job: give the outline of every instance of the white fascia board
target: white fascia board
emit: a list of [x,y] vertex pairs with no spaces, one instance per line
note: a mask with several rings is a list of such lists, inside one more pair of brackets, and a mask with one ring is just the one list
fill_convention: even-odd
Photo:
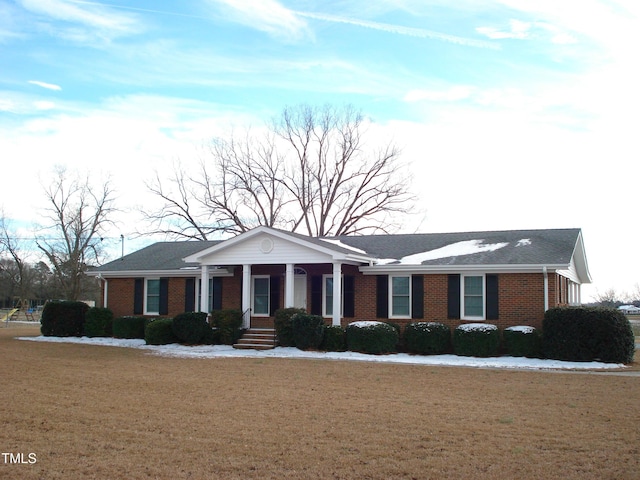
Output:
[[316,243],[307,241],[297,236],[279,230],[275,230],[264,226],[260,226],[231,238],[213,246],[182,259],[187,263],[200,263],[203,258],[211,254],[228,248],[236,244],[247,240],[259,234],[265,233],[273,236],[325,254],[331,257],[334,261],[353,262],[356,264],[369,263],[375,259],[371,257],[354,253],[337,252],[327,241],[327,246],[320,245]]
[[389,264],[385,265],[363,266],[358,270],[365,275],[388,274],[427,274],[473,272],[496,273],[541,273],[545,267],[549,271],[553,271],[567,269],[568,265],[564,264],[536,265],[513,265],[509,264],[501,265],[416,265]]
[[[110,271],[102,272],[98,271],[86,272],[87,275],[99,278],[123,278],[146,277],[187,277],[200,276],[201,271],[200,268],[193,269],[189,268],[190,269],[168,270],[136,270]],[[228,277],[233,276],[233,272],[225,268],[218,269],[209,269],[209,276],[214,277]]]
[[580,230],[572,256],[572,263],[575,265],[576,273],[579,279],[580,283],[592,283],[592,278],[588,266],[582,233],[582,231]]

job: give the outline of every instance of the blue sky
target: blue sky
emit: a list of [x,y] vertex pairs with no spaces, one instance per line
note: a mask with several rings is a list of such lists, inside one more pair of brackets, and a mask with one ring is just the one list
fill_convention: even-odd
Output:
[[[288,104],[352,103],[370,117],[372,137],[397,141],[410,164],[421,206],[404,230],[421,232],[582,227],[594,285],[584,291],[631,290],[640,282],[636,186],[639,176],[640,147],[637,141],[640,73],[637,51],[640,40],[640,6],[636,0],[536,0],[457,1],[431,0],[360,1],[186,0],[182,2],[144,1],[0,0],[0,149],[6,182],[0,193],[0,204],[8,217],[21,222],[37,220],[42,203],[37,190],[55,164],[92,171],[96,177],[111,175],[123,208],[147,201],[142,183],[155,169],[167,173],[173,161],[194,162],[203,154],[202,145],[215,135],[225,135],[231,126],[261,125]],[[123,213],[113,239],[132,233],[137,220],[133,213]]]

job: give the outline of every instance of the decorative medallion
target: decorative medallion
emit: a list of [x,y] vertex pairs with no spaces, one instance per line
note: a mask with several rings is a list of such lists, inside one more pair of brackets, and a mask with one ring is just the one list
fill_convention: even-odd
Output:
[[260,250],[264,253],[266,254],[271,252],[272,251],[274,247],[274,243],[272,239],[270,238],[265,238],[261,241],[260,246]]

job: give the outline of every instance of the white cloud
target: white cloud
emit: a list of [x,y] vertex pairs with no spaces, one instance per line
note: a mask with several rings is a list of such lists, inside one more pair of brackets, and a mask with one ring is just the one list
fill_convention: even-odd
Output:
[[438,102],[452,102],[467,99],[472,95],[474,88],[469,86],[461,85],[453,85],[451,87],[439,90],[435,89],[415,89],[410,91],[404,96],[403,100],[409,102],[427,101]]
[[63,89],[58,85],[44,82],[35,80],[29,80],[28,83],[31,84],[47,89],[57,91],[59,91]]
[[[132,14],[125,14],[115,12],[107,6],[98,3],[88,2],[75,2],[71,0],[20,0],[21,5],[26,9],[34,13],[48,17],[53,20],[66,22],[77,27],[67,27],[59,26],[54,29],[48,29],[51,33],[80,41],[86,41],[88,37],[97,36],[108,38],[120,35],[136,33],[141,30],[142,26],[138,18]],[[83,29],[78,31],[78,26]]]
[[499,49],[500,45],[490,42],[464,37],[456,36],[424,29],[414,28],[391,24],[362,20],[327,14],[307,12],[300,11],[296,13],[301,16],[329,22],[349,24],[361,27],[367,28],[403,35],[438,40],[456,44],[474,47],[490,49]]
[[296,40],[310,33],[304,20],[300,19],[296,13],[288,9],[275,0],[208,0],[212,3],[223,6],[227,14],[231,16],[233,21],[237,22],[268,34],[271,36],[288,40]]

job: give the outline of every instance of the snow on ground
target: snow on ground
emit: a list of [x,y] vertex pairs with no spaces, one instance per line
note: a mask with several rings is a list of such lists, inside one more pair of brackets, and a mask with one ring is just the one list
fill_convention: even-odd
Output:
[[38,337],[18,337],[19,340],[42,342],[70,343],[143,349],[154,355],[188,358],[292,358],[366,361],[370,362],[438,366],[450,366],[541,370],[589,370],[625,368],[625,364],[617,364],[597,362],[574,362],[506,356],[485,358],[467,357],[452,355],[411,355],[402,353],[386,355],[371,355],[353,352],[327,352],[305,351],[289,347],[280,347],[270,350],[244,350],[222,345],[208,346],[188,346],[176,344],[158,346],[146,345],[144,340],[105,338],[71,337]]

